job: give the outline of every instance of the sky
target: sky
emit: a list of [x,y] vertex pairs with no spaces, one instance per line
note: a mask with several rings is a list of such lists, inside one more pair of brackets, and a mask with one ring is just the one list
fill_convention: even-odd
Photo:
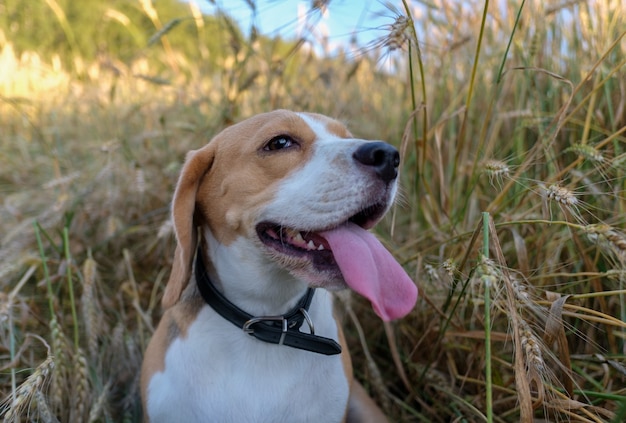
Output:
[[306,38],[314,37],[318,43],[327,36],[329,51],[349,45],[351,41],[355,36],[359,46],[365,46],[384,35],[386,26],[390,25],[395,20],[395,14],[386,7],[381,0],[330,0],[330,7],[322,12],[317,11],[307,14],[311,9],[313,1],[283,0],[253,0],[257,12],[253,11],[246,0],[193,0],[199,6],[204,13],[213,14],[219,8],[238,21],[242,30],[249,31],[251,23],[255,23],[260,33],[271,36],[279,35],[285,38],[296,38],[302,35],[307,21],[314,29],[313,33],[304,32]]

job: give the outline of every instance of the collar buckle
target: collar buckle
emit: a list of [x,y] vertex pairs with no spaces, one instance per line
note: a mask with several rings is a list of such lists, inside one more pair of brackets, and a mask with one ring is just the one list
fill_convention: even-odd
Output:
[[304,318],[307,323],[311,335],[315,335],[314,325],[312,320],[308,312],[305,308],[300,308],[299,311],[304,317]]
[[[274,323],[275,322],[279,322],[282,329],[281,336],[278,343],[279,345],[283,345],[285,337],[289,329],[298,329],[302,323],[298,318],[288,319],[284,316],[259,316],[257,317],[252,317],[243,324],[242,329],[246,334],[254,334],[255,330],[253,326],[259,323],[268,322]],[[313,322],[307,310],[302,306],[297,312],[301,314],[309,327],[310,335],[315,335],[315,331]]]
[[254,334],[254,329],[252,326],[258,323],[265,322],[265,321],[272,322],[281,322],[282,330],[281,336],[278,343],[279,345],[283,345],[286,334],[288,330],[288,320],[283,316],[261,316],[257,317],[253,317],[245,322],[242,328],[245,333],[250,334]]

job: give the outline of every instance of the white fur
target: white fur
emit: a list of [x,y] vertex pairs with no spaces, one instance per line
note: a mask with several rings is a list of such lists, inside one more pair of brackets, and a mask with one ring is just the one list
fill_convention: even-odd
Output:
[[[251,423],[300,422],[339,422],[344,415],[350,389],[339,356],[327,356],[258,341],[219,316],[210,307],[205,306],[189,329],[188,336],[174,340],[167,353],[165,363],[165,371],[154,375],[149,383],[147,409],[152,423],[163,422],[247,422]],[[334,320],[326,318],[332,314],[331,298],[328,292],[320,290],[315,296],[311,308],[311,316],[315,324],[316,333],[336,339],[337,329]]]
[[259,247],[257,243],[246,238],[239,238],[228,247],[221,244],[214,238],[210,231],[206,230],[204,236],[209,245],[209,258],[206,262],[212,262],[217,274],[209,275],[212,281],[216,281],[217,288],[232,302],[241,309],[255,316],[272,315],[281,315],[290,310],[304,294],[307,288],[305,283],[295,279],[285,270],[275,265]]
[[306,165],[292,173],[289,178],[281,182],[275,199],[262,213],[263,219],[273,221],[303,230],[318,230],[322,228],[329,228],[357,213],[366,205],[370,205],[373,200],[384,201],[390,205],[398,187],[395,182],[388,185],[382,183],[376,178],[369,177],[370,169],[365,168],[354,160],[352,155],[359,146],[368,141],[357,139],[343,139],[326,131],[324,125],[305,114],[299,114],[316,133],[318,137],[314,145],[314,153]]

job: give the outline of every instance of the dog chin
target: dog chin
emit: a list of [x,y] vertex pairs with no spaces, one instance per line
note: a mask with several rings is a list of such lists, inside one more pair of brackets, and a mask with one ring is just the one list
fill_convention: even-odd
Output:
[[330,263],[325,261],[322,263],[316,263],[315,256],[295,257],[287,256],[273,252],[270,255],[272,260],[279,266],[286,270],[296,278],[306,283],[309,287],[316,288],[322,288],[331,291],[339,291],[347,288],[347,285],[339,268],[334,262]]
[[314,288],[322,288],[331,291],[339,291],[349,288],[341,275],[337,276],[334,272],[320,272],[308,269],[297,269],[289,271],[297,278],[306,282],[309,287]]

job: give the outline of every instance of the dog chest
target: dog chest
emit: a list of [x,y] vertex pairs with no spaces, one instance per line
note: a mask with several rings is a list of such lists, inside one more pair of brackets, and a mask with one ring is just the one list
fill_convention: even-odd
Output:
[[[198,422],[214,421],[219,422],[340,422],[344,415],[349,393],[349,387],[340,356],[327,356],[277,345],[267,344],[253,338],[217,316],[210,308],[204,307],[196,320],[190,327],[187,336],[173,341],[166,355],[164,370],[154,375],[149,383],[147,410],[152,423],[173,421]],[[332,331],[330,326],[320,330]]]

